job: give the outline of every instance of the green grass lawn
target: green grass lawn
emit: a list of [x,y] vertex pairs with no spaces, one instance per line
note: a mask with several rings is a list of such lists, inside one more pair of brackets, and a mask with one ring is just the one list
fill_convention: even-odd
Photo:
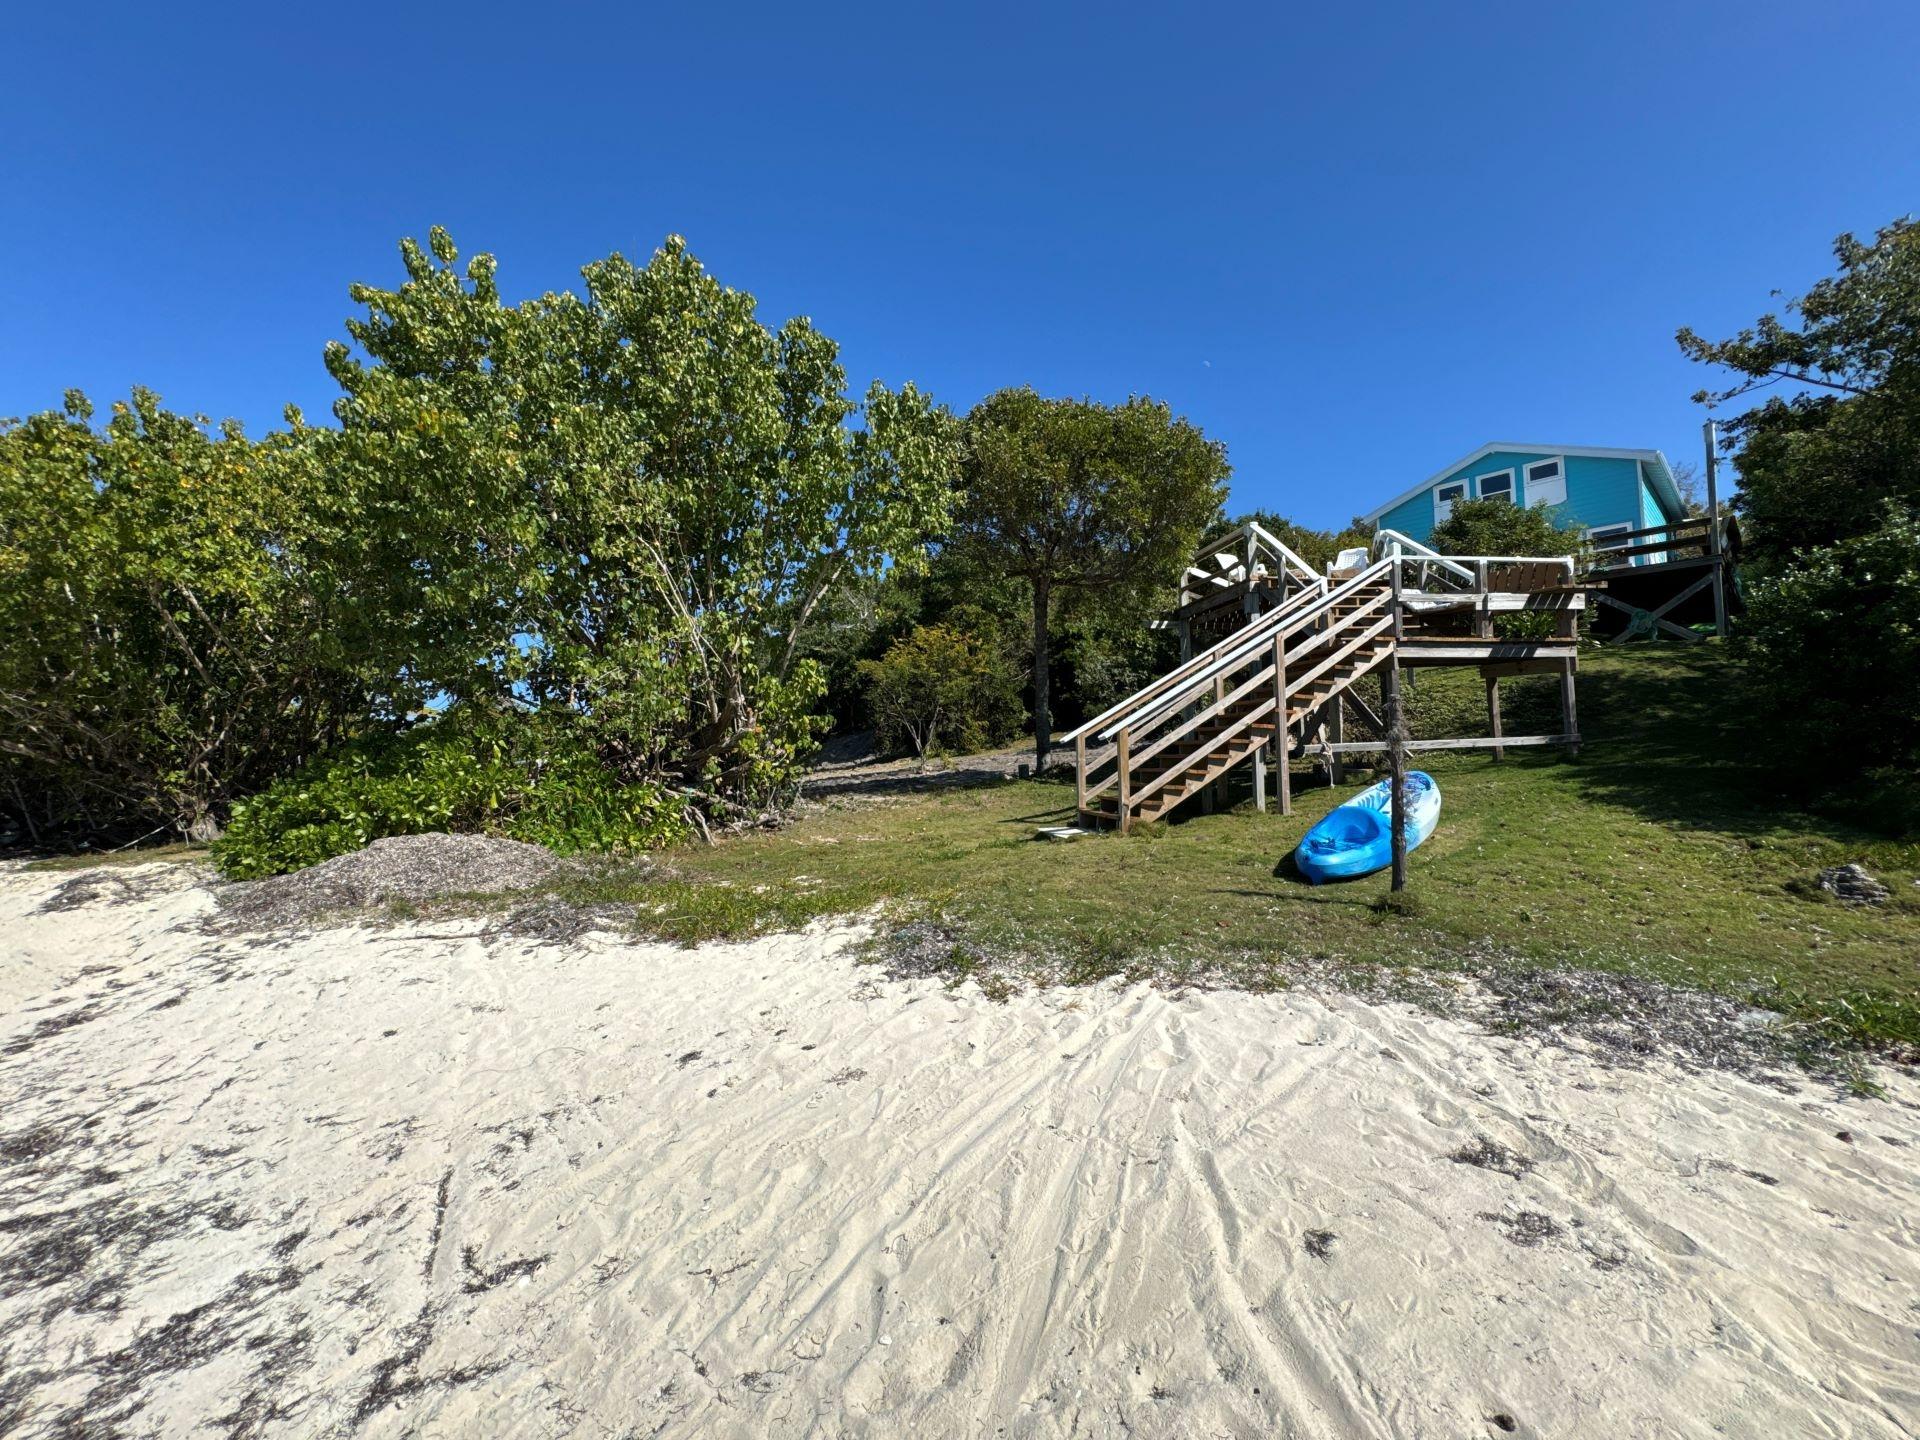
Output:
[[[1306,828],[1372,777],[1354,769],[1338,791],[1299,776],[1292,816],[1255,813],[1250,804],[1061,845],[1035,841],[1037,827],[1072,820],[1072,784],[1047,779],[827,805],[786,826],[634,862],[606,861],[561,881],[561,898],[630,907],[642,931],[687,942],[762,933],[886,903],[893,918],[931,920],[939,969],[995,986],[1023,973],[1078,981],[1112,975],[1220,975],[1253,987],[1283,985],[1301,961],[1378,976],[1512,965],[1613,971],[1675,983],[1769,1006],[1852,1039],[1920,1044],[1920,848],[1807,810],[1790,796],[1787,779],[1757,762],[1750,717],[1731,694],[1732,660],[1719,645],[1598,650],[1583,660],[1578,701],[1586,746],[1576,760],[1545,749],[1515,750],[1499,764],[1481,752],[1441,752],[1423,758],[1445,797],[1439,830],[1412,856],[1405,904],[1389,905],[1386,875],[1315,889],[1287,861]],[[1424,672],[1408,696],[1417,735],[1483,734],[1483,689],[1475,671]],[[1502,690],[1509,734],[1558,730],[1555,681],[1530,678]],[[1894,892],[1888,905],[1856,908],[1835,903],[1812,883],[1822,867],[1860,861]],[[111,856],[125,863],[199,856],[200,847],[178,846]],[[85,855],[48,863],[65,868],[103,863]]]
[[[1808,813],[1787,799],[1778,778],[1754,763],[1730,708],[1728,657],[1717,646],[1601,651],[1583,662],[1579,697],[1586,747],[1576,760],[1546,750],[1512,751],[1503,763],[1469,752],[1426,757],[1445,797],[1439,830],[1410,860],[1409,905],[1390,909],[1386,875],[1315,889],[1296,876],[1286,859],[1306,828],[1369,777],[1351,772],[1342,788],[1297,788],[1291,817],[1237,809],[1061,844],[1035,842],[1035,827],[1072,819],[1071,784],[1022,782],[828,809],[785,828],[673,852],[670,879],[611,869],[580,896],[637,902],[653,932],[690,941],[796,925],[816,916],[893,900],[936,917],[961,942],[953,962],[963,972],[979,954],[1076,978],[1220,966],[1250,983],[1284,983],[1288,961],[1439,967],[1487,960],[1622,971],[1761,1002],[1865,1038],[1920,1042],[1920,848]],[[1482,734],[1482,688],[1474,671],[1423,674],[1410,709],[1424,733]],[[1875,909],[1840,906],[1811,885],[1819,868],[1850,861],[1861,862],[1894,890],[1893,902]],[[1547,710],[1550,681],[1510,684],[1508,732]]]

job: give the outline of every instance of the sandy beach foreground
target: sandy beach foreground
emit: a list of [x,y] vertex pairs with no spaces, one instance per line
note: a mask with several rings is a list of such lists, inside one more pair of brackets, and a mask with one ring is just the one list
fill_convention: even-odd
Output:
[[1631,1068],[1397,1007],[1336,998],[1104,988],[1031,991],[1004,1003],[857,965],[846,929],[684,950],[596,936],[564,946],[478,936],[470,923],[241,938],[198,929],[213,899],[192,870],[153,867],[66,909],[41,909],[69,876],[0,872],[0,1434],[137,1436],[1905,1436],[1920,1426],[1920,1085],[1890,1072],[1877,1099],[1653,1063]]

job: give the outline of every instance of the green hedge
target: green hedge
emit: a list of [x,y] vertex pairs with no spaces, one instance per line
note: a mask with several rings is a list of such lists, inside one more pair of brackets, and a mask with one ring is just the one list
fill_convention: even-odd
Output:
[[462,719],[438,719],[401,734],[364,739],[323,755],[237,807],[225,834],[212,848],[217,865],[229,878],[250,879],[300,869],[388,836],[444,831],[491,833],[547,846],[559,853],[654,849],[686,837],[688,826],[681,799],[655,783],[622,781],[579,737],[533,716],[497,717],[477,726]]

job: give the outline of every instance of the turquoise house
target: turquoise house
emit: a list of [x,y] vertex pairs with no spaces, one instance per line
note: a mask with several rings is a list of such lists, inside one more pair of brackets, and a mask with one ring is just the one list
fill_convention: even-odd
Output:
[[1365,522],[1425,542],[1457,501],[1470,498],[1502,498],[1511,503],[1551,507],[1557,525],[1585,527],[1596,540],[1604,541],[1609,535],[1667,525],[1686,519],[1687,512],[1666,459],[1658,450],[1491,442],[1456,461],[1361,517]]

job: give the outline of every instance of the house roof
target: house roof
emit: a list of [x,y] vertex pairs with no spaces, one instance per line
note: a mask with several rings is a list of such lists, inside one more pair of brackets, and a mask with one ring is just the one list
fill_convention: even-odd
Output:
[[1636,460],[1641,463],[1648,482],[1667,515],[1674,518],[1682,517],[1685,512],[1671,469],[1664,455],[1658,449],[1644,449],[1534,444],[1499,441],[1483,445],[1361,517],[1363,523],[1377,524],[1385,513],[1413,498],[1462,469],[1495,452]]

